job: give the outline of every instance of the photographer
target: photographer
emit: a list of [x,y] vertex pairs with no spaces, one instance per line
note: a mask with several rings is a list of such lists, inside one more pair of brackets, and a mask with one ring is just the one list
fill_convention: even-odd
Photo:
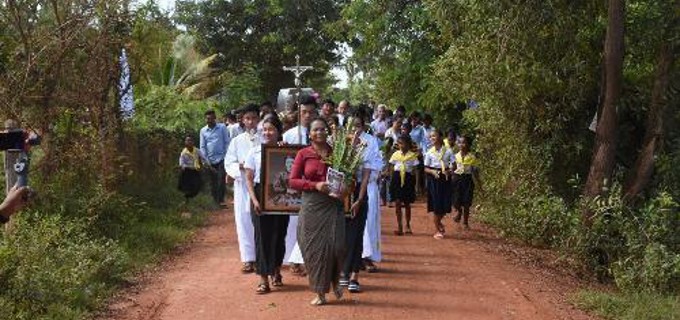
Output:
[[25,198],[28,193],[29,189],[26,187],[18,187],[14,186],[10,191],[7,196],[4,200],[0,205],[0,223],[4,224],[9,221],[10,216],[17,212],[25,203]]

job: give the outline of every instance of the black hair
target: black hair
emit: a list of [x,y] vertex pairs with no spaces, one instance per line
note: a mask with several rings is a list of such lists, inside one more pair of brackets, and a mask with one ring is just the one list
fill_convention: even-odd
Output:
[[216,114],[214,110],[210,109],[206,111],[205,110],[204,116],[213,115],[215,115]]
[[421,118],[421,116],[419,112],[418,111],[414,111],[410,114],[410,118]]
[[261,103],[260,106],[262,107],[266,106],[273,107],[273,105],[271,101],[265,101]]
[[313,96],[309,95],[305,97],[304,96],[301,100],[301,105],[313,105],[316,109],[318,106],[316,99]]
[[433,120],[432,116],[428,113],[426,113],[425,115],[424,113],[423,120],[426,121],[432,122]]
[[265,117],[265,118],[262,123],[264,124],[268,123],[275,127],[277,131],[279,134],[279,140],[277,141],[281,141],[283,134],[283,127],[282,123],[278,117],[279,116],[268,116],[270,117]]
[[353,113],[353,117],[352,120],[357,119],[359,119],[362,123],[363,126],[366,126],[366,119],[368,115],[368,114],[364,108],[359,108]]
[[465,139],[468,145],[468,147],[472,147],[473,143],[473,138],[471,136],[467,135],[461,135],[457,137],[460,138]]
[[314,122],[319,121],[323,122],[326,128],[329,128],[329,125],[326,119],[322,117],[316,117],[312,119],[309,124],[310,124],[310,128],[311,130],[311,126]]
[[406,110],[405,106],[401,105],[399,105],[396,110],[397,111],[403,113],[407,112],[406,111]]
[[397,142],[399,142],[403,143],[406,147],[406,149],[410,150],[412,147],[412,142],[413,144],[411,137],[408,135],[401,135],[397,138]]
[[330,99],[325,99],[323,103],[325,104],[329,104],[333,106],[335,106],[335,105],[334,101]]
[[236,115],[235,114],[231,112],[228,112],[224,114],[224,118],[225,118],[230,121],[236,121],[237,119]]
[[332,115],[330,118],[330,119],[333,123],[335,126],[339,127],[340,125],[339,117],[336,115]]
[[447,137],[451,136],[452,134],[455,138],[457,136],[456,134],[456,130],[452,127],[450,127],[447,131]]
[[253,103],[250,103],[246,105],[239,110],[239,113],[243,114],[247,113],[252,112],[258,115],[259,117],[260,110],[259,106],[257,104]]
[[439,138],[442,139],[444,138],[443,133],[440,129],[434,129],[433,131],[432,129],[432,133],[436,133]]
[[412,125],[408,122],[403,122],[401,126],[403,128],[407,128],[410,132],[412,129]]

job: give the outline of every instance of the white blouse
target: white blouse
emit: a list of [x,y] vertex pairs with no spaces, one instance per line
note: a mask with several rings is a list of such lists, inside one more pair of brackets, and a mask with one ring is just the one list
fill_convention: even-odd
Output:
[[453,154],[449,148],[442,146],[439,150],[435,150],[435,146],[429,149],[424,156],[424,165],[429,168],[440,169],[442,168],[442,161],[444,167],[447,168],[451,167],[454,162]]

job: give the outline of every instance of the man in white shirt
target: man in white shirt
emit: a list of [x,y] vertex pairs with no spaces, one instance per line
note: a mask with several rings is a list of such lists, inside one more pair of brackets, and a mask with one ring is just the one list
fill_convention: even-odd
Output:
[[[311,122],[318,112],[316,110],[317,106],[316,101],[310,97],[310,98],[303,100],[299,108],[300,124],[286,131],[283,135],[282,139],[285,144],[300,144],[307,145],[309,144],[308,135],[308,129]],[[286,252],[284,256],[284,263],[289,263],[294,265],[300,265],[304,263],[302,255],[297,242],[297,232],[298,216],[291,216],[288,227],[286,238]]]
[[245,171],[244,164],[248,155],[251,150],[260,144],[259,134],[257,134],[257,125],[259,121],[259,107],[254,104],[249,104],[240,110],[242,115],[242,120],[245,132],[239,135],[231,141],[224,160],[225,169],[227,173],[234,181],[234,214],[239,246],[240,255],[243,265],[241,271],[245,273],[254,272],[254,264],[256,257],[255,247],[254,228],[250,212],[250,200],[245,177]]
[[371,127],[375,136],[382,141],[385,137],[385,133],[388,128],[388,122],[386,118],[386,105],[380,104],[377,108],[377,118],[371,123]]
[[342,100],[338,105],[336,109],[336,115],[338,118],[340,126],[345,126],[345,121],[346,121],[350,106],[348,101],[344,100]]

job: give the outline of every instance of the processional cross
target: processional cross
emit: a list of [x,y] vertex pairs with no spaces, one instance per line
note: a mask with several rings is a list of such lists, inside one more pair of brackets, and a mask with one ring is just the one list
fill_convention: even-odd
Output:
[[314,69],[312,66],[300,66],[300,56],[296,54],[296,65],[291,67],[284,66],[282,70],[293,72],[295,76],[295,80],[294,83],[297,89],[296,94],[296,99],[298,106],[298,141],[302,144],[301,114],[299,110],[300,106],[301,89],[301,81],[300,76],[306,71]]

